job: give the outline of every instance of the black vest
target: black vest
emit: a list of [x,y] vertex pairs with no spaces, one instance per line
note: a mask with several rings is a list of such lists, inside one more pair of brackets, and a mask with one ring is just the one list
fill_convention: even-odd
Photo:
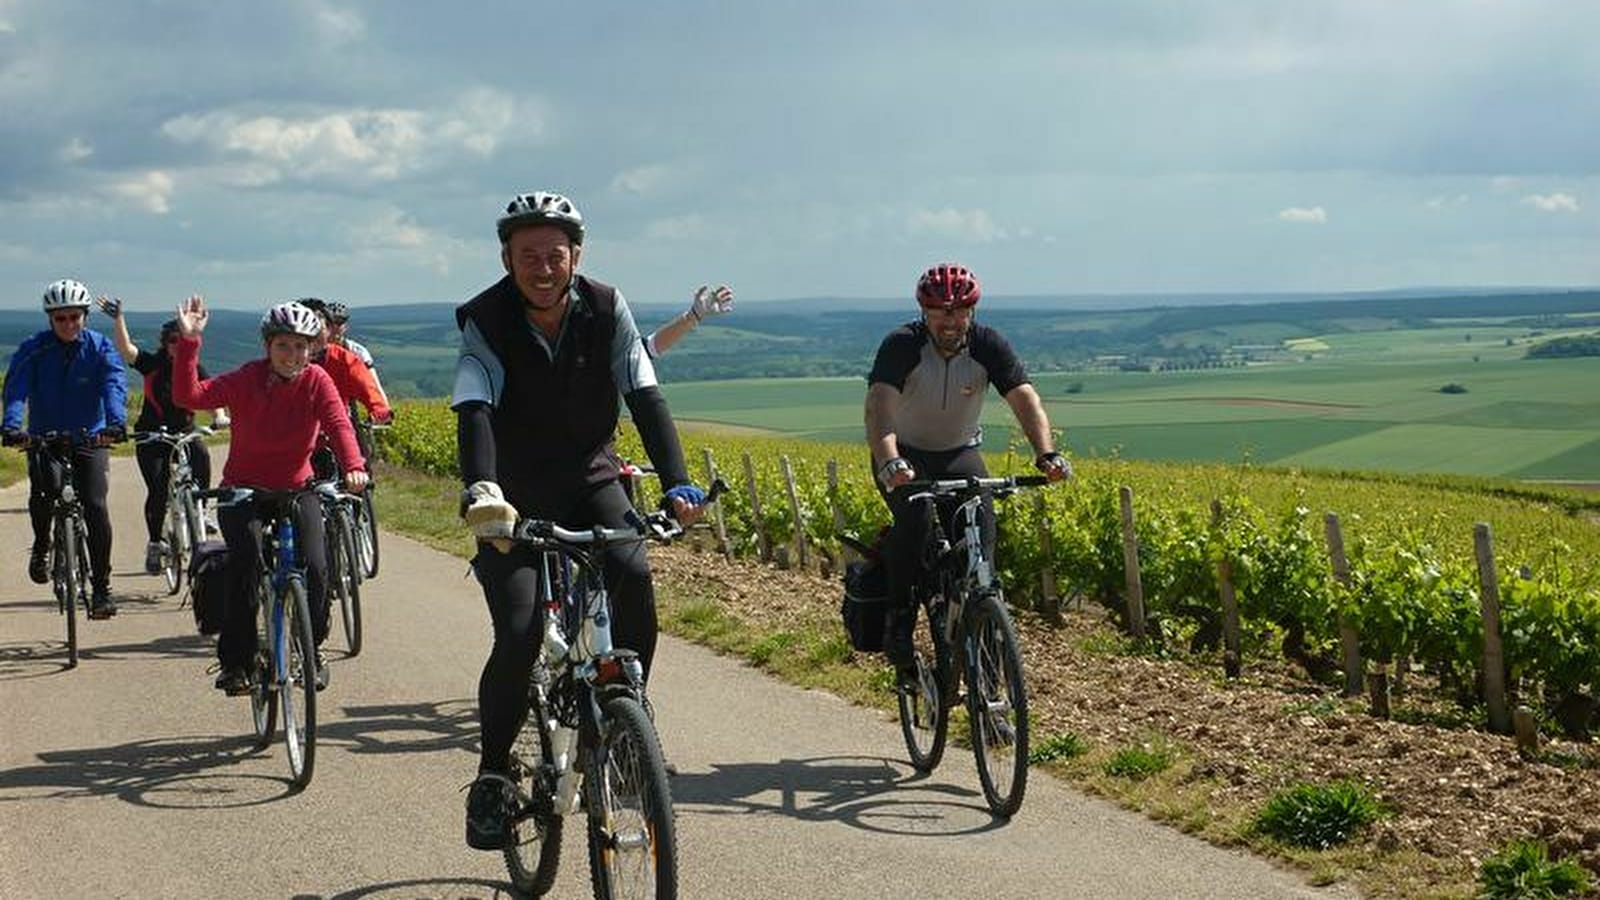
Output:
[[617,478],[618,468],[613,442],[619,414],[619,389],[611,370],[615,321],[616,289],[580,275],[574,279],[574,298],[553,361],[540,346],[525,315],[523,298],[508,275],[456,310],[458,328],[473,321],[505,371],[504,387],[492,414],[498,480],[508,500],[526,514],[538,515],[582,487]]

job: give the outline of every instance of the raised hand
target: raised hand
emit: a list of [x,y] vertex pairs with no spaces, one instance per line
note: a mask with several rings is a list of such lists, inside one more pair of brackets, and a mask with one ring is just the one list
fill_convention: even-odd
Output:
[[689,312],[697,322],[729,312],[733,309],[733,292],[725,283],[713,289],[703,285],[695,292]]
[[185,337],[194,337],[200,335],[204,330],[208,322],[209,314],[203,299],[200,295],[192,295],[179,304],[177,310],[177,319],[180,331]]
[[121,318],[123,310],[123,302],[120,298],[112,297],[108,297],[103,295],[96,298],[96,303],[101,310],[113,320]]

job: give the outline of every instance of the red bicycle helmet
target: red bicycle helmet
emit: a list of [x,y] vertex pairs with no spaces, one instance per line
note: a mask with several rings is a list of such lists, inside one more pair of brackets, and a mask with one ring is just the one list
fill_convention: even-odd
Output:
[[918,281],[916,293],[919,305],[925,308],[942,308],[947,309],[974,307],[981,296],[981,288],[977,278],[969,269],[957,263],[949,262],[935,265],[926,271]]

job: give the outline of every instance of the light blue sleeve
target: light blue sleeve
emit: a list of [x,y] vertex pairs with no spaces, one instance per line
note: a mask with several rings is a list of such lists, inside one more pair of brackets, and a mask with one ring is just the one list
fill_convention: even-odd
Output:
[[612,345],[611,364],[614,379],[622,394],[626,395],[642,388],[655,387],[658,383],[650,357],[626,302],[621,292],[617,291],[615,297],[615,327]]
[[496,408],[504,387],[505,375],[503,366],[474,322],[469,320],[462,329],[462,341],[458,357],[451,405],[454,409],[470,402],[481,402]]

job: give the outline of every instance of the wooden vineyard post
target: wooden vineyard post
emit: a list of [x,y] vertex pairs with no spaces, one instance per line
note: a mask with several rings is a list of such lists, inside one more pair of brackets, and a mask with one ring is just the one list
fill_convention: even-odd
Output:
[[[727,537],[726,520],[720,503],[712,504],[712,518],[719,549],[726,559],[731,561],[733,557],[732,547]],[[711,448],[707,447],[702,449],[707,473],[707,488],[717,480],[718,476]]]
[[[837,502],[839,487],[838,465],[836,460],[830,459],[827,464],[828,494],[831,513],[835,535],[843,535],[846,523],[844,515]],[[855,561],[858,555],[851,547],[839,541],[841,557],[840,564],[841,571],[848,562]]]
[[[1363,690],[1364,675],[1358,635],[1348,616],[1341,613],[1338,624],[1341,642],[1345,680],[1343,695],[1347,697],[1359,696]],[[1328,512],[1325,517],[1325,530],[1331,566],[1336,580],[1347,589],[1351,582],[1348,562],[1345,554],[1341,527],[1337,513]]]
[[794,542],[796,549],[797,567],[801,570],[806,570],[808,566],[807,540],[804,519],[798,498],[796,486],[791,464],[787,455],[781,455],[780,463],[791,508],[794,533]]
[[[1232,557],[1225,551],[1219,557],[1217,574],[1219,595],[1222,605],[1225,676],[1236,680],[1241,674],[1241,627],[1237,599],[1232,580]],[[1220,534],[1223,521],[1223,508],[1220,500],[1214,499],[1211,504],[1213,519]]]
[[1137,640],[1143,640],[1146,635],[1142,582],[1139,565],[1139,548],[1132,503],[1133,493],[1131,486],[1122,486],[1119,490],[1123,536],[1126,588],[1126,603],[1129,633]]
[[772,550],[766,534],[753,464],[748,451],[742,457],[751,507],[753,525],[758,544],[759,557],[764,562],[770,562],[772,558]]
[[1040,574],[1040,583],[1041,597],[1038,611],[1052,621],[1060,621],[1061,606],[1053,570],[1053,542],[1044,494],[1041,490],[1033,493],[1038,522],[1038,538],[1041,556],[1044,561]]
[[1503,648],[1501,638],[1498,584],[1494,559],[1491,528],[1488,523],[1480,522],[1474,526],[1474,537],[1480,583],[1480,596],[1484,634],[1483,678],[1485,702],[1491,731],[1501,734],[1511,733],[1511,721],[1507,706]]

